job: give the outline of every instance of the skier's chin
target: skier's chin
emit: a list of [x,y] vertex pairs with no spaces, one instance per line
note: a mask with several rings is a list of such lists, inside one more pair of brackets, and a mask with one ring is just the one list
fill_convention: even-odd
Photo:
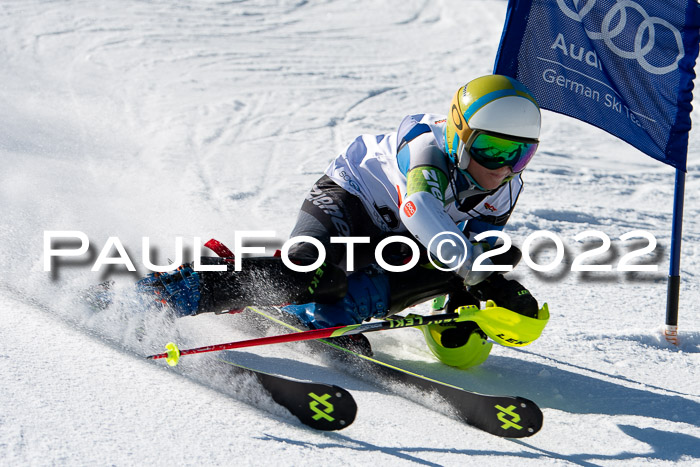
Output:
[[484,173],[480,173],[478,177],[474,177],[476,182],[482,187],[487,190],[493,190],[501,186],[508,177],[513,174],[509,171],[504,172],[506,173],[501,173],[501,171],[485,171]]
[[507,178],[513,175],[510,167],[506,166],[496,169],[491,170],[484,167],[472,159],[469,163],[467,170],[479,186],[487,190],[493,190],[501,186]]

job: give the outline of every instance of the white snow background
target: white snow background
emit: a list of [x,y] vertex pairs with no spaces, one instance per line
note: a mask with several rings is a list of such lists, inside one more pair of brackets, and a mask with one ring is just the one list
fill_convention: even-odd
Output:
[[[675,171],[596,128],[544,111],[540,151],[524,175],[526,188],[506,230],[517,246],[537,229],[557,233],[566,247],[565,259],[555,271],[541,274],[522,264],[510,275],[524,282],[541,302],[548,301],[552,317],[541,338],[522,350],[495,346],[485,365],[464,372],[434,361],[417,330],[406,329],[368,335],[379,358],[474,391],[525,396],[542,406],[546,422],[538,435],[518,441],[497,438],[348,374],[308,353],[304,345],[280,345],[237,352],[242,363],[297,378],[338,384],[352,391],[360,409],[354,425],[332,434],[311,430],[271,402],[251,382],[230,380],[209,364],[209,356],[184,357],[177,369],[144,358],[174,339],[183,348],[249,338],[242,315],[203,315],[171,322],[130,307],[128,299],[104,313],[91,312],[76,299],[80,290],[105,279],[116,279],[127,298],[130,285],[145,272],[141,258],[141,238],[150,237],[157,264],[175,256],[175,238],[181,236],[190,250],[195,236],[232,244],[237,230],[275,230],[269,253],[289,235],[304,195],[332,158],[359,134],[393,132],[404,114],[430,112],[446,114],[453,92],[468,80],[491,72],[507,8],[505,0],[297,1],[132,0],[92,1],[2,0],[0,8],[0,465],[620,465],[700,465],[700,331],[698,271],[700,264],[700,131],[691,131],[685,205],[680,313],[681,345],[676,348],[662,339]],[[574,236],[595,228],[612,238],[612,250],[591,260],[615,266],[623,255],[646,244],[618,237],[633,230],[646,230],[659,240],[656,249],[638,260],[659,266],[658,272],[571,272],[571,261],[599,243],[574,241]],[[43,235],[48,230],[80,230],[90,237],[90,254],[55,262],[53,272],[43,271]],[[131,275],[121,266],[90,272],[96,257],[111,236],[118,237],[140,271]],[[534,259],[544,265],[555,257],[551,243],[541,242]],[[700,123],[700,98],[694,98],[693,122]]]

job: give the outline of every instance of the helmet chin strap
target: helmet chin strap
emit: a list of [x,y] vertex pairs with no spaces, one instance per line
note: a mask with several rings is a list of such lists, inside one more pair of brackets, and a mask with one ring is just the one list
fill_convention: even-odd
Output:
[[[452,170],[451,183],[454,183],[455,177],[454,175],[457,170],[464,175],[469,185],[469,188],[472,189],[473,188],[485,192],[489,192],[494,190],[488,190],[481,186],[472,176],[468,171],[460,169],[456,164],[453,164]],[[456,194],[456,190],[455,191]]]
[[488,190],[480,185],[472,176],[470,173],[463,169],[462,173],[464,173],[467,178],[468,182],[474,187],[482,191],[487,192],[491,191],[493,190]]

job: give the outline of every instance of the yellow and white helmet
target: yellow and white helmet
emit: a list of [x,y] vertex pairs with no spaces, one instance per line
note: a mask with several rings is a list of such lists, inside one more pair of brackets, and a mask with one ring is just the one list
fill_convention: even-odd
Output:
[[521,172],[533,156],[537,148],[541,122],[540,108],[528,89],[516,79],[501,75],[488,75],[473,80],[460,88],[453,97],[445,131],[445,150],[451,160],[462,170],[466,170],[471,158],[488,169],[496,169],[506,165],[510,166],[514,173]]

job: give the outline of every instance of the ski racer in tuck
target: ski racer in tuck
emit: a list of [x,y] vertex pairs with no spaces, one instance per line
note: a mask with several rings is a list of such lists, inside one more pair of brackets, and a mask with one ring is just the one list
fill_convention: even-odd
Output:
[[[472,269],[476,258],[494,245],[496,237],[487,237],[487,243],[474,243],[474,237],[483,231],[502,230],[514,208],[523,185],[521,174],[536,152],[540,129],[540,108],[525,86],[513,78],[490,74],[470,81],[455,93],[447,116],[424,114],[406,116],[393,134],[359,136],[337,157],[311,189],[303,203],[291,237],[306,236],[318,240],[327,253],[324,264],[309,272],[296,272],[285,266],[279,257],[245,257],[240,271],[234,271],[235,258],[202,258],[203,264],[227,264],[227,271],[194,271],[189,263],[170,273],[154,273],[138,282],[141,290],[153,292],[180,316],[244,308],[249,305],[287,305],[282,309],[298,318],[309,329],[360,323],[371,318],[385,318],[431,298],[448,295],[447,310],[488,300],[524,316],[537,317],[538,303],[524,286],[497,273]],[[492,347],[482,330],[472,320],[454,324],[425,326],[424,333],[430,349],[444,363],[463,368],[483,363]],[[376,265],[375,248],[381,240],[397,234],[412,239],[420,248],[419,264],[404,272],[392,272]],[[289,249],[288,258],[297,265],[311,265],[318,259],[319,247],[309,242],[297,242]],[[383,251],[383,258],[392,265],[406,264],[413,256],[408,244],[392,241]],[[507,252],[483,261],[482,265],[516,264],[522,255],[515,246]],[[354,243],[352,259],[348,258],[349,245],[330,241],[335,237],[369,237],[369,243]]]

